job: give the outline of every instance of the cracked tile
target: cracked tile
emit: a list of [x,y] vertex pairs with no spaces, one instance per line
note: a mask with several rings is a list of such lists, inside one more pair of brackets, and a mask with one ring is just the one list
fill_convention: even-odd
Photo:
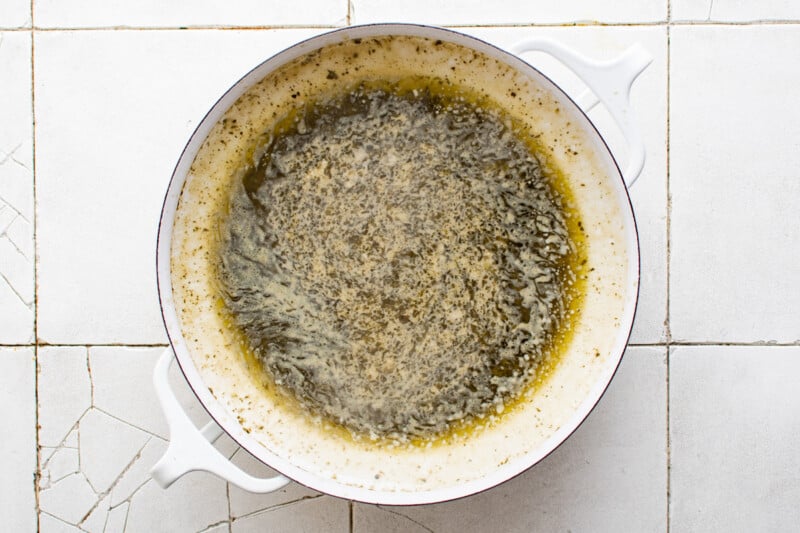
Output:
[[160,458],[167,449],[167,443],[157,438],[151,438],[146,444],[139,455],[138,459],[130,465],[111,490],[109,504],[111,507],[115,507],[129,500],[134,493],[149,479],[149,471],[152,467]]
[[39,533],[81,533],[81,530],[74,526],[66,523],[46,513],[41,513],[39,521]]
[[[0,32],[0,74],[4,82],[0,88],[0,117],[4,126],[0,131],[0,171],[3,177],[0,197],[28,220],[33,220],[31,171],[32,165],[31,53],[31,40],[29,32]],[[4,14],[9,12],[7,4],[9,0],[5,0],[0,15],[0,25]]]
[[5,234],[7,230],[10,226],[20,215],[10,206],[4,202],[0,202],[0,234]]
[[[32,173],[30,167],[22,162],[25,158],[24,148],[31,149],[16,141],[11,141],[18,143],[14,146],[6,146],[0,145],[0,174],[3,178],[0,187],[0,204],[16,216],[30,223],[33,221],[33,188]],[[12,125],[14,119],[10,117],[5,117]],[[0,105],[0,113],[3,113],[4,106]],[[2,47],[0,47],[0,55],[2,52]]]
[[97,495],[90,485],[83,473],[77,473],[70,475],[46,489],[40,491],[39,496],[40,509],[72,525],[78,525],[97,502]]
[[[227,502],[225,492],[225,482],[209,474],[203,473],[192,473],[179,480],[166,491],[157,486],[150,478],[149,471],[166,449],[166,443],[153,436],[139,455],[119,477],[115,479],[107,497],[101,501],[81,528],[94,531],[85,525],[95,516],[107,516],[106,531],[123,531],[119,524],[127,524],[126,531],[149,531],[166,529],[180,531],[188,530],[201,531],[212,525],[228,520]],[[182,507],[181,513],[172,511],[171,506]]]
[[28,262],[33,262],[34,257],[33,236],[33,228],[31,223],[21,216],[17,216],[5,229],[5,236],[9,241]]
[[200,533],[229,533],[229,522],[227,521],[210,527],[209,527],[200,531]]
[[[31,42],[29,32],[0,32],[0,91],[0,162],[0,343],[32,343],[34,316],[33,308],[34,290],[33,235],[31,222],[33,221],[32,128],[31,86]],[[23,19],[17,2],[6,3],[0,11],[0,26],[16,26]],[[30,9],[28,5],[24,20],[29,20]]]
[[104,532],[113,533],[122,532],[126,530],[126,524],[129,508],[129,503],[125,502],[118,506],[114,507],[108,511]]
[[[152,372],[156,358],[163,349],[109,348],[92,348],[89,352],[83,347],[45,347],[40,350],[40,418],[44,460],[42,501],[44,510],[71,523],[77,523],[90,508],[95,508],[82,527],[91,531],[116,509],[134,502],[131,508],[141,524],[138,508],[152,507],[153,503],[143,498],[142,493],[158,498],[166,497],[159,487],[157,492],[143,488],[149,480],[149,470],[167,446],[162,440],[139,428],[150,429],[146,416],[162,419],[152,387]],[[176,369],[172,379],[180,397],[199,425],[209,419]],[[227,501],[225,497],[225,483],[207,474],[196,474],[204,483],[218,486],[219,505],[224,509],[224,516],[213,515],[213,520],[197,524],[198,529],[227,518]],[[238,447],[228,438],[224,436],[218,446],[229,457]],[[64,495],[73,490],[79,503],[76,509],[68,509],[62,500],[72,498]],[[181,505],[193,508],[193,492],[184,490]],[[114,511],[113,519],[124,524],[128,514],[120,516],[121,511]],[[76,456],[80,461],[80,474],[70,474],[69,470],[76,467]],[[92,487],[104,497],[100,502]],[[150,407],[141,412],[141,405]],[[108,413],[101,411],[100,407],[108,409]],[[90,408],[94,395],[95,406]],[[210,505],[201,500],[200,505]]]
[[3,526],[10,531],[34,531],[36,526],[36,508],[34,484],[34,475],[36,471],[36,435],[35,370],[33,348],[0,348],[0,416],[6,429],[0,441],[0,470],[3,476],[0,485],[0,517],[3,517]]
[[370,505],[359,505],[356,512],[356,517],[354,531],[359,533],[366,532],[380,531],[382,533],[432,533],[431,529],[415,521],[398,510],[392,508]]
[[[245,491],[231,484],[229,491],[231,518],[238,518],[268,508],[278,506],[312,496],[320,494],[297,483],[291,483],[285,487],[275,492],[267,494],[256,494]],[[233,457],[233,463],[252,475],[259,477],[271,477],[277,474],[274,471],[255,458],[243,449],[239,449]]]
[[243,26],[247,27],[285,25],[344,25],[347,14],[347,0],[305,0],[300,10],[293,4],[279,0],[238,0],[224,4],[194,2],[186,0],[161,3],[153,0],[132,4],[124,0],[35,0],[37,27],[99,27],[124,25],[142,27],[195,26]]
[[69,433],[61,445],[56,447],[50,446],[39,446],[40,455],[40,459],[43,465],[58,451],[64,448],[78,450],[78,433],[76,428]]
[[39,372],[38,394],[39,410],[39,445],[44,446],[58,447],[91,405],[91,385],[88,374],[86,349],[82,347],[41,347],[38,352]]
[[349,531],[349,503],[345,500],[327,496],[303,500],[296,503],[281,506],[233,520],[231,527],[232,533],[252,533],[267,531],[274,533],[305,531],[322,531],[334,533],[345,533]]
[[[77,429],[73,429],[67,436],[64,441],[63,446],[67,447],[78,448],[79,444],[79,437]],[[41,380],[40,383],[41,385]]]
[[163,490],[153,481],[148,482],[131,498],[127,522],[127,531],[198,531],[208,526],[228,519],[228,513],[225,482],[213,476],[203,473],[190,473],[177,481],[168,490]]
[[2,267],[0,271],[0,275],[26,307],[30,307],[34,299],[34,282],[31,270],[32,263],[11,240],[7,234],[0,236],[0,256]]
[[472,531],[528,532],[533,531],[664,531],[666,527],[666,356],[664,348],[628,348],[617,375],[598,405],[588,418],[568,440],[535,467],[513,479],[481,494],[447,503],[398,509],[384,508],[377,511],[368,505],[357,504],[354,509],[354,533],[363,533],[399,527],[401,531],[410,528],[415,524],[405,525],[396,512],[437,533]]
[[100,500],[94,508],[83,521],[79,524],[80,528],[91,533],[104,531],[104,529],[108,515],[108,506],[107,504],[108,496]]
[[53,454],[61,448],[59,447],[39,446],[39,451],[40,457],[42,464],[46,463]]
[[115,419],[95,409],[90,409],[79,421],[81,470],[84,474],[95,491],[99,493],[105,493],[119,477],[123,472],[136,458],[150,437],[145,433],[125,423]]
[[30,306],[25,305],[18,295],[3,277],[0,275],[0,338],[4,343],[24,344],[33,342],[34,338],[33,328],[34,312]]
[[[166,442],[148,431],[150,422],[145,417],[163,418],[152,387],[152,373],[156,358],[164,349],[109,347],[105,348],[57,347],[42,347],[39,353],[40,367],[39,392],[43,466],[40,499],[42,512],[89,531],[121,531],[121,523],[130,531],[175,530],[201,530],[229,520],[226,482],[206,473],[192,473],[164,491],[150,479],[149,471],[165,450]],[[199,425],[209,419],[175,366],[171,377],[178,396]],[[231,456],[239,447],[225,435],[216,444],[224,455]],[[125,407],[126,402],[150,406],[150,410],[140,411],[140,407]],[[182,512],[173,512],[179,506]],[[59,522],[49,521],[55,527]]]
[[[57,482],[68,475],[80,472],[79,461],[79,454],[76,448],[58,447],[46,460],[44,452],[42,455],[43,460],[42,471],[42,475],[43,479],[40,483],[40,487],[45,487]],[[47,484],[43,481],[47,479]]]
[[89,361],[94,383],[94,406],[137,427],[164,438],[168,437],[168,429],[164,419],[154,390],[151,384],[153,369],[158,358],[164,350],[163,348],[144,349],[120,347],[94,347],[89,349]]
[[[278,50],[320,30],[236,31],[199,30],[195,31],[41,32],[36,35],[36,134],[38,274],[38,335],[48,344],[160,344],[166,341],[157,295],[154,262],[155,241],[163,197],[174,166],[189,136],[209,108],[239,77]],[[75,157],[86,152],[89,145],[93,156]]]
[[[157,360],[165,348],[99,347],[91,347],[89,351],[89,365],[92,373],[94,406],[113,416],[126,421],[134,426],[164,439],[168,439],[168,428],[152,384],[152,374]],[[176,363],[170,367],[170,383],[174,392],[195,425],[201,427],[211,419],[188,385]],[[228,456],[235,452],[235,445],[231,445],[226,434],[218,440]]]

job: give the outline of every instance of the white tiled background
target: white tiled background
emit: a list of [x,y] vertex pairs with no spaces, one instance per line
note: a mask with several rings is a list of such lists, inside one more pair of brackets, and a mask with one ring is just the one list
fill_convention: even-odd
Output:
[[[11,531],[331,531],[335,532],[562,531],[792,531],[800,521],[800,127],[800,107],[794,102],[800,82],[800,3],[793,0],[587,0],[562,1],[394,0],[237,1],[0,0],[0,412],[6,428],[0,441],[0,529]],[[556,452],[528,472],[486,493],[451,503],[415,508],[392,508],[353,504],[292,485],[272,495],[250,495],[207,474],[193,473],[163,492],[146,474],[166,445],[167,430],[150,384],[151,369],[166,340],[159,318],[154,275],[155,234],[163,191],[183,145],[211,103],[245,71],[287,45],[330,28],[377,21],[408,21],[453,26],[506,48],[527,35],[550,35],[594,58],[609,58],[640,41],[655,59],[635,85],[633,98],[648,149],[646,172],[632,190],[642,248],[642,291],[631,347],[610,390],[583,426]],[[256,473],[267,470],[228,440],[219,445],[238,464]],[[530,57],[567,88],[576,86],[553,61]],[[196,420],[204,416],[178,377],[172,377]],[[593,114],[613,145],[624,154],[602,113]]]

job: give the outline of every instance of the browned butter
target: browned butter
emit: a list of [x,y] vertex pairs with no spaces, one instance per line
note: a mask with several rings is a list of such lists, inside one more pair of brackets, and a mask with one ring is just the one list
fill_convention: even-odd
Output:
[[[570,340],[571,324],[577,320],[584,288],[585,240],[568,184],[557,168],[540,162],[546,149],[538,143],[537,135],[509,116],[487,96],[439,77],[351,78],[282,115],[253,143],[250,162],[239,170],[222,213],[216,256],[220,309],[237,338],[254,376],[282,407],[302,411],[348,438],[426,445],[469,434],[495,422],[544,381]],[[338,79],[341,73],[331,70],[328,78]]]

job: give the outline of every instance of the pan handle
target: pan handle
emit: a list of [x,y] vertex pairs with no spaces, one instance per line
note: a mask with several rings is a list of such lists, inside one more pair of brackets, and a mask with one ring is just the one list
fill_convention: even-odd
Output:
[[275,491],[290,483],[289,479],[281,475],[270,478],[257,478],[246,473],[240,469],[218,451],[212,444],[224,432],[212,419],[201,429],[195,427],[176,397],[168,381],[168,371],[174,358],[172,349],[168,348],[160,357],[154,370],[154,383],[157,394],[168,423],[170,435],[168,449],[150,471],[152,478],[163,488],[167,488],[180,477],[189,472],[200,470],[210,472],[247,491],[257,493],[266,493]]
[[630,102],[630,91],[634,81],[653,59],[649,52],[637,42],[615,59],[608,61],[593,61],[581,55],[557,42],[547,38],[533,37],[519,43],[510,49],[514,54],[519,55],[526,52],[537,51],[546,53],[559,61],[575,73],[588,87],[577,99],[578,104],[586,113],[599,103],[603,103],[624,135],[629,146],[629,160],[623,174],[627,187],[631,187],[641,174],[645,160],[645,146],[634,117]]

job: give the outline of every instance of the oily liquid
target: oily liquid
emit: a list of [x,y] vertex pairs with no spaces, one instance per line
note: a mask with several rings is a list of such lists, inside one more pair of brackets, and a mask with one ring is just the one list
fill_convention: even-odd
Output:
[[[239,189],[234,192],[221,243],[218,273],[223,295],[221,303],[233,331],[237,331],[249,366],[268,392],[283,405],[307,412],[324,426],[349,438],[423,446],[467,437],[514,409],[530,391],[540,386],[569,342],[583,292],[585,244],[577,215],[573,212],[565,179],[552,169],[543,170],[531,155],[543,153],[534,137],[511,122],[493,104],[434,78],[366,82],[289,114],[253,149],[259,164],[245,172]],[[428,205],[425,216],[444,218],[438,252],[411,230],[409,236],[397,231],[397,219],[388,220],[392,241],[385,244],[363,223],[365,239],[349,230],[346,250],[333,253],[293,237],[314,238],[317,222],[325,230],[325,213],[344,207],[317,203],[316,215],[283,209],[281,202],[303,203],[321,192],[309,190],[300,195],[285,183],[298,170],[315,179],[297,182],[297,187],[320,187],[339,177],[335,169],[327,174],[331,146],[337,146],[336,123],[365,119],[377,113],[389,121],[423,128],[426,135],[439,135],[443,120],[469,144],[473,128],[490,136],[479,143],[496,142],[499,156],[491,168],[475,172],[538,174],[529,178],[538,193],[534,212],[508,192],[523,183],[502,184],[509,213],[489,207],[497,191],[482,188],[484,180],[464,178],[477,193],[467,196],[464,207],[476,211],[466,221],[451,212],[443,215]],[[409,172],[383,175],[374,185],[385,200],[374,220],[391,210],[402,225],[409,216],[401,188],[396,199],[389,184],[419,173],[419,157],[392,156],[378,174],[395,165]],[[400,280],[394,269],[382,277],[374,274],[388,262],[398,267],[400,274],[417,272],[422,280],[459,273],[474,278],[471,283],[449,280],[450,292],[430,295],[438,302],[420,304],[436,286],[424,285],[415,293],[408,288],[416,278]],[[349,270],[363,266],[349,256],[360,249],[365,264],[378,257],[362,276],[376,291],[364,293],[344,279],[342,291],[331,279],[346,276],[340,271],[323,271],[334,256]],[[501,232],[473,235],[464,246],[453,240],[452,228],[460,239],[482,215],[496,217],[501,213],[510,219],[490,222]],[[368,171],[370,162],[391,150],[392,143],[385,143],[372,155],[350,143],[341,154],[346,161],[358,158]],[[516,231],[511,241],[537,242],[551,254],[537,262],[502,240]],[[441,203],[464,189],[455,186],[459,176],[439,182],[427,195],[411,197],[417,203],[444,187]],[[442,172],[476,170],[446,165],[458,153],[444,151],[448,161],[435,159],[442,154],[429,147],[422,160],[441,164]],[[404,360],[391,354],[406,345],[387,346],[381,328],[419,351]],[[363,185],[364,176],[344,177],[332,192]],[[494,273],[506,281],[503,290],[483,284]],[[531,286],[544,285],[546,304],[531,297]],[[436,261],[436,254],[450,262],[445,267],[425,264],[420,255]],[[262,225],[257,236],[237,218]],[[419,336],[414,328],[432,328],[426,321],[433,320],[435,332]],[[497,308],[495,322],[484,320],[491,303]],[[342,245],[335,236],[323,235],[318,242]],[[477,251],[466,264],[452,265],[460,256]],[[398,129],[397,144],[415,133]],[[454,347],[451,354],[435,354],[439,345]],[[421,307],[423,319],[404,312]],[[531,221],[513,219],[515,214],[530,214]],[[328,315],[333,312],[341,320],[331,326]],[[458,355],[473,358],[459,368]],[[287,272],[286,260],[301,276]],[[537,238],[534,222],[545,227]],[[270,253],[284,246],[285,256]],[[526,167],[513,158],[529,158]],[[380,286],[396,285],[396,290],[380,290]],[[419,358],[421,363],[418,377],[413,372]],[[455,304],[443,311],[435,304]],[[472,319],[460,315],[463,309],[473,314]],[[510,257],[499,267],[497,257]],[[450,365],[443,374],[436,366]],[[444,132],[441,143],[452,142]],[[457,291],[472,293],[466,300]],[[459,331],[466,323],[473,331]],[[363,363],[371,356],[381,361]],[[543,198],[558,206],[541,204]],[[546,246],[540,237],[551,236]],[[530,330],[520,333],[517,324]]]

